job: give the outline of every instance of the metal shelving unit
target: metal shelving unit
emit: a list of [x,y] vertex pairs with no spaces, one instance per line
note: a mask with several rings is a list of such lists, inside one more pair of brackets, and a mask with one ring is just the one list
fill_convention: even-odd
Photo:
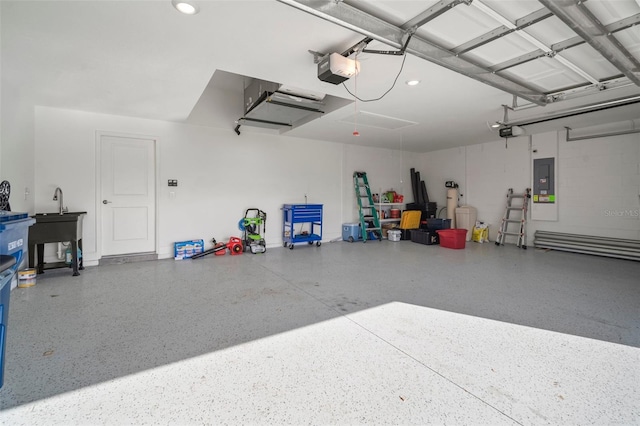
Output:
[[[384,207],[400,207],[401,211],[405,205],[405,203],[374,203],[375,207],[379,210],[380,210]],[[387,223],[400,222],[402,218],[387,218],[383,219],[380,219],[380,223]]]

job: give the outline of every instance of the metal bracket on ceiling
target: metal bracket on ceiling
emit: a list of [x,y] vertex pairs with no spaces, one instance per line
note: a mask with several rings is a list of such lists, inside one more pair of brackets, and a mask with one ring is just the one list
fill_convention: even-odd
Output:
[[628,78],[637,85],[640,86],[640,63],[615,37],[612,32],[607,29],[581,1],[575,2],[559,2],[551,0],[540,0],[541,3],[597,51]]
[[322,59],[327,55],[323,53],[311,50],[308,50],[308,52],[312,54],[314,57],[314,64],[319,64]]
[[511,109],[509,106],[503,104],[502,106],[504,111],[503,117],[502,124],[504,124],[508,123],[508,110]]
[[364,53],[368,53],[388,55],[403,56],[405,53],[406,49],[413,34],[413,32],[409,33],[408,31],[406,38],[406,40],[400,50],[397,51],[381,50],[362,49],[363,54]]
[[633,129],[625,130],[614,132],[609,132],[597,134],[593,134],[581,136],[571,136],[570,131],[574,129],[565,126],[566,132],[566,141],[569,142],[591,139],[607,137],[618,136],[632,134],[640,133],[640,129]]

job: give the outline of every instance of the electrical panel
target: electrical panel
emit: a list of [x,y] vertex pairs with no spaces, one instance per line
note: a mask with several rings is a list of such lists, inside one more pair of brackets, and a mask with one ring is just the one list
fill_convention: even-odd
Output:
[[533,182],[533,203],[555,203],[555,178],[554,174],[555,162],[555,158],[542,158],[538,159],[534,159]]

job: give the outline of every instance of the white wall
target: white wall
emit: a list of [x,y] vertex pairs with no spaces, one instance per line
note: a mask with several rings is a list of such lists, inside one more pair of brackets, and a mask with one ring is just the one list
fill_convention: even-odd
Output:
[[[535,231],[540,230],[619,238],[640,239],[640,134],[596,138],[573,142],[566,142],[563,131],[559,135],[557,188],[559,220],[555,221],[528,221],[528,244],[532,245]],[[531,157],[529,136],[509,139],[506,149],[504,140],[423,154],[421,161],[422,177],[426,176],[430,196],[442,207],[446,199],[445,180],[454,179],[461,185],[462,198],[460,204],[467,204],[478,208],[478,219],[490,224],[490,239],[495,240],[506,202],[506,190],[511,187],[517,192],[531,186]]]
[[11,191],[10,202],[12,210],[18,212],[27,212],[33,209],[34,164],[33,160],[34,152],[34,116],[33,107],[26,101],[20,98],[19,88],[5,85],[2,88],[2,98],[1,105],[2,115],[0,163],[0,180],[8,180],[11,185]]
[[[34,113],[32,104],[27,95],[28,89],[22,88],[15,84],[8,84],[2,78],[3,74],[2,55],[0,55],[0,83],[0,95],[0,181],[6,180],[10,182],[11,188],[10,204],[13,211],[20,212],[27,212],[33,209],[33,198],[32,191],[34,180],[34,164],[33,160],[34,138]],[[8,42],[7,37],[0,38],[0,51],[3,51],[3,44]],[[0,1],[0,27],[2,24],[2,12],[4,5]]]
[[[2,181],[3,174],[2,171],[2,139],[3,141],[2,134],[2,120],[0,119],[0,181]],[[2,78],[2,55],[0,55],[0,118],[2,117]],[[2,5],[0,2],[0,27],[2,22]],[[0,33],[0,52],[2,47],[2,41],[1,30]]]
[[558,183],[560,187],[558,204],[559,210],[559,221],[540,224],[539,229],[562,232],[620,238],[640,239],[640,133],[609,137],[566,142],[564,132],[560,133]]
[[[441,209],[446,208],[447,200],[447,189],[445,186],[445,181],[455,181],[459,186],[459,193],[462,194],[461,203],[464,204],[467,196],[466,185],[466,149],[462,147],[431,152],[426,154],[415,155],[417,164],[414,166],[417,172],[420,172],[420,179],[425,181],[430,202],[436,202],[438,207],[439,217],[446,218],[446,211]],[[408,192],[411,192],[410,182]]]
[[[324,204],[323,241],[341,236],[341,223],[354,221],[357,217],[352,179],[353,170],[366,170],[372,185],[403,190],[403,181],[408,183],[408,167],[403,180],[403,155],[401,151],[339,144],[255,133],[245,131],[239,137],[231,129],[216,129],[159,121],[90,113],[36,106],[35,122],[35,212],[55,211],[56,203],[52,199],[56,186],[63,188],[65,203],[70,211],[88,211],[84,221],[84,257],[90,263],[100,258],[100,248],[97,240],[96,183],[96,131],[156,137],[159,144],[158,209],[159,257],[172,257],[174,241],[203,238],[207,241],[214,237],[219,241],[241,234],[236,226],[247,208],[257,207],[267,212],[266,238],[268,246],[282,246],[282,204],[306,202]],[[168,179],[177,179],[179,183],[173,199],[169,195]]]

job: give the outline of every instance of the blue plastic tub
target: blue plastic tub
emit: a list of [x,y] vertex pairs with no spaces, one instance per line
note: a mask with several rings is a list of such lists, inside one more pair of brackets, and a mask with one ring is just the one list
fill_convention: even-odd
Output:
[[2,262],[8,266],[4,271],[0,271],[0,373],[0,387],[2,387],[4,376],[5,346],[7,334],[10,294],[12,280],[18,270],[23,269],[27,266],[28,240],[28,229],[35,221],[35,219],[29,218],[27,213],[20,213],[4,211],[0,211],[0,255],[7,255],[15,257],[15,262]]

